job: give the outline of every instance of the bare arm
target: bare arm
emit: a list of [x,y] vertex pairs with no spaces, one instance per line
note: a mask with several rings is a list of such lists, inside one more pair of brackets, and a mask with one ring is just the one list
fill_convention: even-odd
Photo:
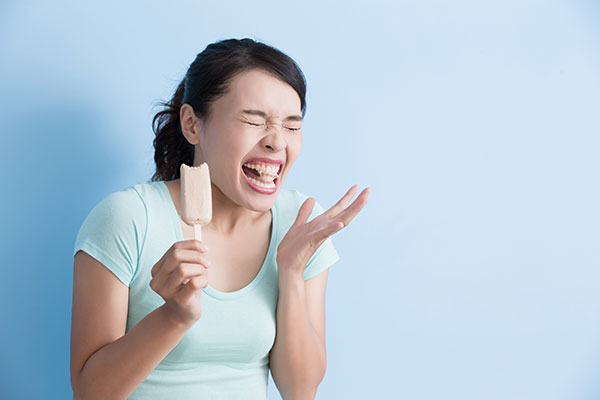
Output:
[[324,376],[326,367],[326,353],[324,339],[324,301],[327,270],[314,279],[319,281],[316,289],[312,289],[309,295],[305,290],[305,283],[302,276],[291,276],[282,271],[279,278],[279,298],[277,308],[277,336],[270,355],[270,369],[278,389],[285,400],[301,400],[314,399],[319,385]]
[[[153,276],[160,270],[160,282],[154,283],[153,288],[168,297],[169,301],[147,315],[125,334],[128,306],[128,288],[108,268],[82,250],[75,255],[71,341],[71,382],[75,399],[125,399],[134,391],[177,344],[200,316],[198,293],[206,284],[205,277],[197,272],[202,266],[180,263],[185,258],[196,257],[192,252],[183,250],[179,244],[179,253],[169,253],[159,262]],[[181,317],[181,304],[195,304],[195,314],[186,319]],[[183,280],[189,281],[184,285],[179,283]],[[174,268],[175,262],[180,264]]]
[[279,293],[277,308],[277,334],[270,356],[270,365],[273,378],[284,399],[295,400],[313,399],[326,370],[325,321],[325,296],[327,275],[325,271],[305,282],[302,276],[311,257],[329,236],[347,226],[367,202],[370,189],[365,189],[350,206],[346,206],[358,188],[355,184],[337,203],[328,210],[306,223],[315,203],[314,197],[306,199],[299,209],[297,218],[278,246],[277,258]]

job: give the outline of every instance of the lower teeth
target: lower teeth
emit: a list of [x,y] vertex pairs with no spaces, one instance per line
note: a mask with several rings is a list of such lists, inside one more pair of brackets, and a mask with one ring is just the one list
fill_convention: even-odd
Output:
[[251,177],[248,177],[250,181],[259,186],[267,189],[276,187],[276,185],[272,182],[267,183],[259,181]]

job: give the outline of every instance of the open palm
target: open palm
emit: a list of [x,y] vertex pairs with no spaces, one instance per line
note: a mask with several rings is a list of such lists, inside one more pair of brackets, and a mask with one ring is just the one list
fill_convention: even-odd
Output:
[[326,211],[309,222],[306,222],[311,213],[316,200],[312,197],[305,200],[299,210],[296,220],[278,246],[277,255],[277,265],[280,270],[284,268],[293,273],[302,274],[309,260],[315,252],[328,237],[347,226],[360,211],[368,201],[369,188],[364,189],[357,197],[350,206],[346,207],[358,189],[358,185],[353,185],[339,201]]

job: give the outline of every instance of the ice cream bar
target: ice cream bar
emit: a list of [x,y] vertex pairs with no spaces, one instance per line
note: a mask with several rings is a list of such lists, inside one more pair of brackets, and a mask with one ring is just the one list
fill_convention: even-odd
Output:
[[181,202],[180,206],[182,219],[187,225],[194,225],[195,239],[201,240],[201,226],[209,223],[212,217],[212,205],[211,184],[208,165],[206,162],[197,167],[191,167],[185,164],[181,164],[180,171],[181,180],[180,181],[181,186],[180,195]]

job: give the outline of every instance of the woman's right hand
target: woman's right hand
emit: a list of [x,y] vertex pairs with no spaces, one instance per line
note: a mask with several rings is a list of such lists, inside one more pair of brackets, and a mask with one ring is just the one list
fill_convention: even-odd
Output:
[[165,308],[172,317],[186,325],[190,326],[200,319],[202,313],[200,301],[200,297],[203,288],[207,286],[207,271],[211,264],[207,256],[208,246],[199,240],[187,240],[174,243],[151,269],[152,278],[149,286],[165,300]]

